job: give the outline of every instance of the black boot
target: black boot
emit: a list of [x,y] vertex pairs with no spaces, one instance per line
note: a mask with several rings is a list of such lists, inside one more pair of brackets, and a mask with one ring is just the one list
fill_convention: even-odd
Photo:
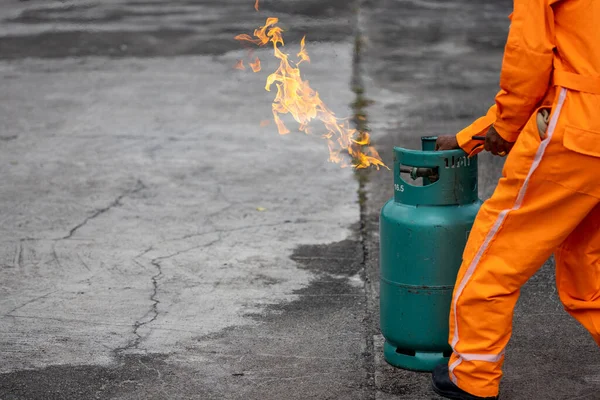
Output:
[[439,395],[449,399],[458,400],[497,400],[499,396],[493,397],[480,397],[472,395],[464,391],[454,384],[450,379],[448,365],[439,365],[433,370],[432,377],[432,388]]

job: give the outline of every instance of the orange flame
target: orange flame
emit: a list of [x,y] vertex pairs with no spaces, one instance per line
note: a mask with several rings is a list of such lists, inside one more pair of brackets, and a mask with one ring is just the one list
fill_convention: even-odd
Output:
[[272,17],[267,19],[265,25],[255,30],[254,35],[255,39],[245,34],[235,36],[237,40],[246,41],[261,46],[271,43],[274,50],[274,56],[281,61],[276,71],[268,76],[265,87],[266,91],[271,91],[272,85],[276,87],[276,94],[272,106],[273,117],[279,133],[283,135],[290,133],[280,116],[290,114],[299,125],[299,130],[311,135],[312,130],[309,126],[310,122],[316,119],[324,125],[326,132],[322,136],[327,142],[330,154],[329,160],[344,167],[349,165],[342,153],[347,152],[352,158],[352,164],[354,168],[386,167],[375,149],[370,144],[370,135],[365,132],[360,132],[350,127],[348,121],[337,118],[321,99],[318,92],[312,89],[307,81],[303,80],[298,66],[303,62],[311,62],[306,50],[305,37],[301,40],[299,53],[297,53],[298,61],[289,61],[289,55],[282,52],[280,48],[284,46],[281,27],[275,26],[278,22],[277,18]]
[[235,35],[234,39],[242,41],[248,41],[252,43],[259,44],[260,44],[260,40],[258,40],[252,39],[252,37],[246,34],[241,34],[236,36]]
[[[246,34],[241,34],[234,37],[234,39],[242,41],[247,41],[256,45],[263,46],[267,44],[270,40],[269,36],[267,32],[271,26],[278,22],[277,18],[272,17],[267,19],[265,26],[259,28],[254,30],[254,36],[258,39],[253,39],[250,35]],[[270,28],[273,29],[277,29],[282,30],[279,28]]]
[[310,63],[310,58],[307,53],[305,47],[305,42],[306,36],[304,36],[301,40],[301,48],[300,52],[296,55],[300,58],[300,62],[299,60],[297,64],[298,66],[300,63],[305,61]]
[[243,63],[243,60],[239,60],[234,67],[236,69],[241,70],[245,70],[245,67]]
[[259,58],[257,56],[254,62],[249,62],[249,64],[253,72],[259,72],[261,69],[261,63]]
[[259,0],[256,0],[254,7],[256,11],[259,11]]

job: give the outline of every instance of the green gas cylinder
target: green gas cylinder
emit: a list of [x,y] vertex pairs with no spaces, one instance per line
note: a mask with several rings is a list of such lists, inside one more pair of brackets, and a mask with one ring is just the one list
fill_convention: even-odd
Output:
[[476,156],[469,158],[462,150],[434,151],[436,137],[423,137],[422,142],[422,151],[394,148],[394,197],[387,202],[381,210],[380,230],[380,327],[385,340],[384,349],[385,360],[392,365],[410,370],[431,371],[436,365],[447,362],[452,350],[448,343],[450,309],[453,290],[468,236],[481,203],[478,197]]

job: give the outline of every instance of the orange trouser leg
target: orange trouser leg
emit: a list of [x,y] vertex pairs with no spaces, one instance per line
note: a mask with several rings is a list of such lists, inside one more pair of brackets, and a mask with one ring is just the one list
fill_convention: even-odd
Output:
[[556,253],[556,279],[559,296],[566,310],[575,318],[590,332],[596,342],[600,347],[600,206],[597,206],[574,231],[560,247]]
[[[553,157],[553,152],[560,153],[562,145],[556,145],[553,136],[561,106],[560,102],[551,120],[547,139],[541,142],[535,123],[535,116],[525,127],[506,161],[503,175],[492,197],[484,203],[475,221],[463,257],[463,263],[458,274],[450,316],[450,342],[454,351],[450,361],[450,376],[459,387],[474,395],[485,397],[498,395],[505,347],[511,336],[513,312],[522,285],[530,278],[598,203],[597,198],[565,186],[555,181],[556,162],[560,162],[561,157]],[[588,167],[581,165],[581,171],[594,179],[600,165],[598,159],[593,159]]]
[[[474,225],[466,251],[466,255],[458,275],[450,317],[450,342],[454,350],[449,364],[457,386],[472,394],[484,397],[498,394],[504,350],[511,336],[513,312],[521,287],[540,267],[560,244],[594,206],[598,200],[590,196],[572,191],[550,181],[531,179],[527,189],[529,195],[518,210],[506,212],[502,205],[510,198],[502,193],[496,194],[484,205]],[[508,193],[507,182],[502,180],[497,188]]]

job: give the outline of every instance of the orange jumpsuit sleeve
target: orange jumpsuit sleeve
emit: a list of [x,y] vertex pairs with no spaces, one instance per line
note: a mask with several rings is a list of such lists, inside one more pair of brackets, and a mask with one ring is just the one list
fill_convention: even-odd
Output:
[[514,0],[514,10],[511,16],[511,24],[505,49],[500,77],[500,90],[495,99],[497,108],[494,126],[499,135],[509,142],[515,142],[520,132],[550,87],[550,83],[553,66],[554,48],[554,15],[551,4],[557,0]]
[[485,136],[489,128],[496,121],[497,107],[498,106],[494,105],[489,108],[485,116],[479,118],[470,125],[459,132],[456,136],[457,141],[460,147],[469,155],[473,155],[483,150],[483,146],[484,142],[480,140],[472,140],[472,136]]

